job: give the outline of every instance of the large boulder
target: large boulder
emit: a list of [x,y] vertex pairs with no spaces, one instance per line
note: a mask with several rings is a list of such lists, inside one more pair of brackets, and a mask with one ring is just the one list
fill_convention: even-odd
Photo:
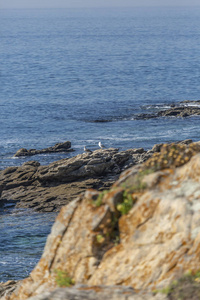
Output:
[[[166,286],[189,270],[194,273],[200,269],[200,167],[199,144],[191,144],[189,148],[185,145],[166,147],[158,154],[154,156],[141,167],[134,167],[124,172],[110,190],[100,193],[94,190],[87,191],[62,209],[56,220],[48,237],[43,254],[39,262],[28,278],[22,281],[21,285],[7,299],[35,299],[52,299],[50,298],[37,298],[36,296],[46,292],[53,292],[56,300],[55,291],[60,284],[57,273],[69,276],[70,284],[85,284],[92,288],[100,286],[128,286],[141,293],[145,291],[151,292],[155,289],[159,290]],[[74,299],[66,296],[62,299]],[[133,297],[127,299],[139,299]]]

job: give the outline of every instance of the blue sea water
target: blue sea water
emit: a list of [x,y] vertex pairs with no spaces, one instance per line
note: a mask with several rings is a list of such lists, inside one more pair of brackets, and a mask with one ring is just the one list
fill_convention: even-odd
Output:
[[39,214],[35,212],[27,210],[13,209],[5,209],[0,211],[0,281],[15,280],[22,279],[28,276],[30,272],[35,266],[41,256],[44,245],[51,226],[55,218],[55,213],[43,214]]
[[[34,158],[44,165],[52,161],[81,153],[85,144],[92,149],[98,148],[99,140],[108,147],[117,147],[123,149],[139,147],[150,148],[156,143],[181,140],[191,138],[195,141],[199,140],[200,132],[199,125],[200,117],[136,120],[135,116],[140,113],[146,113],[169,107],[170,104],[185,100],[200,100],[200,77],[200,8],[158,8],[84,9],[15,10],[0,10],[0,169],[15,165],[20,165],[25,161],[33,158],[22,158],[14,159],[13,155],[20,147],[41,149],[69,139],[75,152],[68,154],[39,155]],[[6,231],[7,240],[2,229],[0,235],[0,242],[5,253],[11,248],[11,257],[6,261],[0,248],[0,280],[22,278],[27,275],[40,256],[47,235],[53,220],[52,216],[44,214],[27,214],[25,219],[20,221],[27,226],[25,231],[21,230],[19,241],[10,246],[15,230],[13,226],[9,227],[9,220],[17,224],[18,215],[1,213],[0,218],[0,226]],[[42,224],[42,218],[48,218],[40,237],[41,226],[31,226],[37,223]],[[20,269],[17,263],[19,256],[25,257]],[[39,243],[36,252],[32,255],[34,243]],[[16,272],[12,271],[16,261]],[[20,252],[24,240],[24,249]]]

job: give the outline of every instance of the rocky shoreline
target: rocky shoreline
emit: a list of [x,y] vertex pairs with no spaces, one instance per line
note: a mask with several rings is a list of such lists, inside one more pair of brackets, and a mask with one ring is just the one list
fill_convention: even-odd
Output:
[[[13,188],[18,188],[28,177],[29,183],[22,187],[36,187],[41,186],[49,188],[58,185],[74,183],[74,178],[80,180],[89,174],[93,176],[109,176],[113,175],[112,180],[117,176],[118,180],[108,189],[101,191],[89,189],[81,193],[67,205],[63,206],[57,218],[47,239],[43,254],[38,264],[27,278],[19,282],[11,281],[0,285],[0,299],[5,300],[43,300],[105,299],[122,300],[166,300],[189,299],[194,300],[199,299],[200,263],[199,251],[200,247],[200,180],[199,176],[200,162],[200,142],[194,143],[190,140],[177,143],[155,145],[149,152],[142,149],[133,149],[121,152],[116,149],[97,150],[92,153],[81,154],[71,159],[63,160],[44,167],[35,162],[30,162],[18,168],[7,168],[1,176],[5,180],[2,186],[2,195]],[[12,187],[12,177],[15,173],[16,184]],[[119,175],[121,169],[125,170]]]
[[30,208],[42,212],[59,211],[61,207],[76,197],[80,193],[89,188],[102,189],[109,188],[118,177],[121,171],[135,164],[140,163],[147,159],[151,155],[151,151],[148,152],[141,148],[120,152],[116,149],[111,149],[97,150],[91,153],[85,153],[69,158],[63,159],[52,163],[47,166],[42,166],[36,161],[30,161],[25,163],[19,167],[9,167],[0,172],[1,206],[6,205],[12,205],[18,208]]
[[[46,166],[42,166],[38,161],[31,161],[25,162],[21,167],[9,167],[0,172],[0,187],[1,191],[0,206],[3,207],[8,205],[18,208],[30,208],[36,211],[45,212],[59,211],[62,206],[67,204],[87,189],[92,188],[100,190],[108,188],[118,179],[120,173],[128,168],[142,163],[152,156],[153,153],[160,151],[162,144],[158,144],[151,149],[147,151],[142,148],[128,150],[119,152],[119,150],[113,148],[96,150],[91,153],[85,153],[69,158],[56,161]],[[181,142],[187,144],[192,142],[192,139]]]

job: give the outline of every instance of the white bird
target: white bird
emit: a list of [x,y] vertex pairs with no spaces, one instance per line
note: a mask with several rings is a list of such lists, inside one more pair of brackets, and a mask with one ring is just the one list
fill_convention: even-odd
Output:
[[87,146],[84,146],[84,151],[90,153],[91,153],[93,152],[85,147]]
[[103,143],[99,142],[98,144],[101,149],[105,148],[105,146],[101,144]]

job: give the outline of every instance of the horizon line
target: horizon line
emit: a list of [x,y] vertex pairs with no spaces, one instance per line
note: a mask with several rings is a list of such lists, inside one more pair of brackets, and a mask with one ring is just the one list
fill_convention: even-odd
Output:
[[37,10],[42,9],[101,9],[125,8],[165,8],[179,8],[184,7],[182,8],[191,7],[200,7],[200,4],[191,5],[185,4],[187,5],[182,4],[178,5],[168,5],[165,4],[161,5],[134,5],[130,6],[130,5],[125,6],[121,5],[115,6],[82,6],[84,7],[78,6],[70,6],[52,7],[45,7],[47,6],[41,7],[6,7],[0,8],[0,12],[2,10],[23,9],[21,10],[29,9],[33,9]]

